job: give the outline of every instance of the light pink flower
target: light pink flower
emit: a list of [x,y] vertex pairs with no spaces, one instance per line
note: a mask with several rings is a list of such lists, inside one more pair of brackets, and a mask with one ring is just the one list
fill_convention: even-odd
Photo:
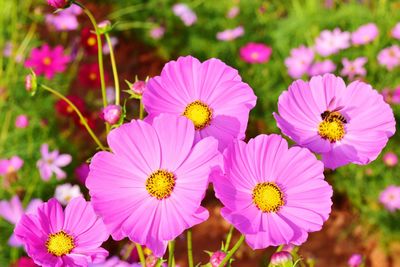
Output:
[[312,64],[309,70],[308,69],[308,74],[311,76],[322,75],[328,73],[332,73],[336,70],[336,66],[332,60],[325,60],[323,61],[318,61]]
[[383,162],[384,162],[386,166],[391,167],[392,167],[396,166],[398,162],[398,158],[396,154],[392,152],[386,152],[388,153],[384,154],[383,158]]
[[[38,205],[42,204],[42,200],[38,199],[32,199],[28,205],[25,212],[21,202],[18,196],[14,195],[9,202],[5,200],[0,201],[0,216],[12,224],[16,225],[24,214],[25,213],[30,214],[36,212]],[[21,246],[22,244],[16,237],[13,233],[8,242],[9,245],[15,247]]]
[[186,26],[190,26],[194,24],[197,20],[197,16],[196,15],[193,11],[187,4],[182,3],[178,3],[174,5],[172,9],[174,14],[179,17],[180,17],[183,22]]
[[17,156],[14,156],[9,159],[0,159],[0,175],[8,175],[17,172],[23,166],[24,162],[21,158]]
[[342,59],[343,68],[341,72],[342,77],[343,76],[347,76],[351,81],[355,77],[364,77],[366,74],[366,70],[364,67],[368,59],[365,57],[361,57],[357,58],[353,61],[351,61],[346,58]]
[[381,204],[383,204],[388,211],[393,212],[399,209],[400,209],[400,186],[391,185],[386,188],[386,189],[382,191],[379,197],[379,200]]
[[314,59],[314,53],[312,49],[304,46],[300,46],[300,47],[292,49],[289,57],[285,59],[285,64],[288,70],[289,75],[293,78],[300,78],[309,71],[310,66]]
[[244,34],[244,28],[241,26],[239,26],[233,29],[228,29],[224,31],[220,32],[217,33],[216,37],[218,40],[225,41],[231,41],[236,39]]
[[351,37],[353,45],[361,45],[369,43],[375,40],[378,36],[379,32],[378,28],[375,23],[369,23],[359,27],[356,31],[352,33]]
[[347,263],[349,267],[357,267],[361,266],[362,262],[363,262],[363,258],[361,254],[352,254],[350,258],[349,258]]
[[335,28],[335,29],[331,31],[327,30],[322,31],[315,41],[315,48],[316,52],[322,56],[327,56],[335,54],[341,50],[348,48],[350,45],[350,40],[351,34],[348,32],[342,32],[339,28]]
[[390,104],[400,104],[400,86],[393,90],[387,88],[383,89],[381,93],[383,96],[385,101]]
[[34,70],[36,74],[40,75],[44,74],[47,79],[51,79],[56,73],[60,73],[65,71],[67,65],[70,61],[70,57],[64,54],[64,50],[62,46],[56,46],[53,50],[49,45],[45,44],[41,47],[32,49],[30,56],[25,62],[25,67],[30,68]]
[[46,23],[50,26],[54,27],[57,31],[72,31],[77,29],[79,25],[78,19],[77,19],[76,15],[72,14],[68,11],[70,9],[66,9],[54,14],[47,14],[46,17]]
[[234,6],[230,9],[229,10],[226,16],[226,17],[231,19],[236,17],[239,13],[240,12],[240,8],[238,6]]
[[268,62],[270,57],[272,53],[272,48],[262,43],[255,43],[251,42],[240,48],[240,56],[243,61],[253,64],[259,63],[263,63]]
[[165,32],[165,27],[161,26],[156,26],[158,27],[155,27],[151,29],[149,35],[150,33],[150,35],[153,39],[158,40],[162,38],[164,36]]
[[18,128],[25,128],[29,126],[29,120],[27,116],[23,114],[18,116],[17,117],[15,121],[15,127]]
[[400,39],[400,22],[398,23],[397,23],[391,31],[391,33],[392,37],[396,39]]
[[378,57],[378,61],[380,65],[384,66],[389,70],[391,70],[396,67],[400,65],[400,48],[397,44],[392,46],[384,49],[379,52]]
[[58,181],[59,180],[66,178],[66,173],[60,168],[67,166],[72,160],[71,155],[65,154],[59,154],[58,150],[56,150],[49,152],[48,144],[43,144],[41,147],[41,152],[42,158],[37,162],[37,166],[39,170],[41,177],[44,181],[48,181],[52,176],[54,172]]

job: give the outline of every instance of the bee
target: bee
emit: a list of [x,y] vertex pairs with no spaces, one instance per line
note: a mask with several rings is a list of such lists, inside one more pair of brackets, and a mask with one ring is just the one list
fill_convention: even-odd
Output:
[[328,110],[327,110],[322,113],[321,114],[321,118],[326,121],[331,122],[335,119],[336,119],[344,123],[347,123],[347,121],[345,117],[339,112],[342,108],[343,110],[343,106],[336,107],[335,109],[331,110],[330,110],[334,104],[335,102],[335,96],[330,102],[328,106]]

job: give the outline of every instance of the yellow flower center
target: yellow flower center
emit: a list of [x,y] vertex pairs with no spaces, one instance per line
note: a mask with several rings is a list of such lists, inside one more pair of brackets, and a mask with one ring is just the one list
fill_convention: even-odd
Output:
[[147,178],[146,183],[146,189],[150,195],[160,200],[167,198],[170,196],[175,186],[175,178],[174,174],[165,170],[157,170],[157,171],[153,173]]
[[89,79],[93,81],[96,80],[97,76],[97,74],[95,73],[90,73],[89,78]]
[[43,60],[43,64],[47,66],[49,66],[52,62],[51,58],[49,57],[45,57]]
[[345,125],[346,121],[345,119],[340,113],[336,112],[332,112],[332,113],[328,111],[329,112],[325,112],[321,115],[324,115],[323,120],[319,125],[318,128],[318,133],[323,139],[327,139],[332,143],[339,141],[344,137],[345,133]]
[[73,237],[62,231],[59,232],[54,234],[50,234],[46,242],[47,251],[55,256],[59,257],[70,253],[75,246],[74,242]]
[[12,173],[16,171],[14,167],[14,166],[11,165],[7,167],[7,171],[5,171],[9,174]]
[[251,58],[255,60],[259,58],[259,54],[256,52],[252,52],[250,56],[251,56]]
[[197,100],[187,105],[182,115],[186,117],[191,120],[194,124],[196,130],[200,130],[204,128],[210,124],[212,117],[212,111],[210,107],[206,104],[200,101],[201,100]]
[[96,43],[96,39],[94,37],[90,37],[89,39],[88,37],[87,44],[90,46],[94,46]]
[[285,204],[283,198],[283,194],[281,190],[275,183],[271,182],[258,183],[253,190],[252,196],[253,202],[261,211],[266,212],[276,212]]

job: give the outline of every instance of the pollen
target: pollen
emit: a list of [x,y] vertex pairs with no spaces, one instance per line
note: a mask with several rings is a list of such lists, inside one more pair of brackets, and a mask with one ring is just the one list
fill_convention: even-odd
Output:
[[345,127],[343,122],[338,118],[328,118],[330,119],[325,119],[319,124],[318,129],[318,133],[323,139],[327,139],[328,140],[332,143],[339,141],[344,138],[345,132]]
[[271,212],[277,212],[285,203],[283,197],[284,196],[279,186],[272,182],[265,182],[257,184],[253,190],[252,196],[253,202],[257,207],[259,209],[264,212],[270,213]]
[[87,44],[90,46],[94,46],[96,43],[96,39],[93,37],[91,37],[87,39]]
[[196,130],[200,130],[204,128],[209,125],[210,125],[212,117],[212,109],[206,104],[199,100],[197,100],[187,105],[182,115],[186,117],[191,120],[194,124]]
[[157,170],[157,171],[153,173],[147,178],[146,183],[146,189],[150,195],[160,200],[167,198],[171,195],[175,186],[175,178],[174,174],[165,170]]
[[43,60],[43,64],[47,66],[49,66],[52,62],[51,58],[49,57],[45,57]]
[[55,256],[60,257],[69,254],[75,247],[74,241],[72,236],[68,235],[65,231],[61,231],[54,234],[50,234],[46,242],[47,251]]
[[93,72],[89,74],[89,79],[93,81],[97,79],[97,74]]
[[255,52],[251,53],[250,57],[254,60],[257,60],[259,57],[259,53]]

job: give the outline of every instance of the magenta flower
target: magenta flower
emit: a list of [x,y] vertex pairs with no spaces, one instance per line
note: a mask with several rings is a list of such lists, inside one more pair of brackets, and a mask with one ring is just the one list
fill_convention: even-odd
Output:
[[40,75],[44,74],[47,79],[51,79],[56,73],[60,73],[66,70],[67,65],[70,61],[70,57],[64,54],[64,50],[62,46],[56,46],[53,50],[49,45],[45,44],[41,47],[32,49],[30,56],[25,62],[25,67],[30,68],[34,70],[36,74]]
[[179,17],[180,17],[183,22],[186,26],[190,26],[194,24],[197,20],[197,16],[189,6],[183,3],[178,3],[174,5],[172,9],[174,14]]
[[158,27],[155,27],[151,29],[149,35],[150,33],[150,37],[156,40],[158,40],[162,38],[164,36],[165,32],[165,27],[161,26],[156,26]]
[[[10,201],[6,201],[4,200],[0,201],[0,216],[12,224],[16,225],[24,214],[25,213],[30,214],[36,212],[37,208],[43,202],[39,199],[32,199],[28,205],[25,212],[21,202],[18,196],[14,195]],[[8,242],[9,246],[17,247],[22,246],[22,244],[13,233]]]
[[387,152],[389,153],[385,153],[383,157],[383,162],[384,162],[386,166],[391,167],[392,167],[396,166],[398,162],[398,158],[396,154],[392,152]]
[[348,32],[342,32],[339,28],[335,28],[335,29],[331,31],[327,30],[322,31],[315,41],[315,48],[316,52],[322,56],[329,56],[349,47],[350,47],[350,40],[351,34]]
[[217,40],[224,41],[231,41],[236,39],[244,35],[244,29],[242,26],[238,26],[238,27],[231,29],[227,29],[221,32],[218,32],[216,36]]
[[121,118],[122,110],[121,106],[117,105],[108,105],[107,107],[102,109],[102,111],[100,115],[101,119],[102,119],[111,125],[113,125],[119,122],[120,118]]
[[313,152],[321,154],[325,167],[332,169],[351,163],[363,165],[375,160],[385,146],[388,140],[395,132],[395,122],[392,110],[388,104],[384,102],[382,96],[368,84],[356,80],[346,87],[342,78],[329,74],[322,76],[314,76],[308,83],[301,80],[294,81],[287,91],[283,92],[279,98],[278,106],[279,114],[274,114],[277,123],[282,132],[293,140],[299,145],[309,148]]
[[358,58],[357,58],[353,61],[351,61],[346,58],[342,59],[343,68],[341,72],[342,77],[343,76],[347,76],[350,80],[352,80],[356,77],[364,77],[366,74],[366,70],[364,66],[368,60],[366,57],[360,57]]
[[336,69],[336,65],[330,60],[323,60],[325,61],[321,61],[313,63],[308,71],[308,73],[310,76],[314,76],[321,75],[328,73],[333,73]]
[[379,200],[381,204],[383,204],[388,211],[393,212],[399,209],[400,209],[400,186],[390,185],[385,190],[380,193]]
[[55,8],[59,9],[67,7],[70,3],[72,1],[68,0],[47,0],[47,3],[51,6]]
[[304,46],[300,46],[300,47],[292,49],[290,52],[290,57],[286,58],[285,60],[285,64],[288,70],[288,74],[293,78],[300,78],[309,71],[309,69],[314,59],[314,53],[312,49]]
[[363,258],[361,254],[352,254],[350,258],[349,258],[347,263],[349,267],[357,267],[361,266],[362,262],[363,262]]
[[270,57],[272,53],[272,48],[264,44],[260,43],[253,43],[251,42],[240,48],[240,56],[243,61],[253,64],[258,63],[263,63],[268,62]]
[[27,254],[40,266],[49,267],[74,266],[88,266],[89,263],[95,263],[104,261],[108,254],[106,250],[100,247],[104,241],[108,240],[109,234],[101,219],[96,215],[90,202],[86,202],[81,196],[70,201],[64,211],[55,198],[51,199],[47,202],[40,205],[35,214],[27,214],[23,216],[14,231],[15,235],[24,243]]
[[356,31],[351,34],[351,39],[353,44],[356,45],[361,45],[369,43],[375,40],[378,36],[379,32],[378,28],[375,23],[369,23],[359,27]]
[[195,130],[193,125],[187,118],[164,114],[154,118],[152,125],[140,120],[134,120],[111,131],[108,137],[108,144],[113,152],[98,152],[92,159],[90,166],[90,172],[86,182],[96,213],[102,217],[114,240],[120,240],[127,236],[133,241],[146,246],[151,249],[156,256],[162,256],[165,251],[168,241],[174,239],[185,230],[208,219],[208,211],[200,205],[208,185],[208,179],[211,168],[220,164],[220,155],[217,148],[218,143],[213,137],[206,138],[195,144]]
[[393,29],[391,31],[391,36],[396,39],[399,39],[400,41],[400,22],[398,23],[397,23]]
[[77,167],[74,172],[75,176],[80,183],[85,184],[86,179],[89,173],[89,165],[87,163],[83,163]]
[[256,101],[256,97],[248,84],[244,83],[236,70],[228,66],[218,59],[210,59],[202,63],[195,58],[188,56],[186,57],[181,57],[176,61],[171,61],[164,66],[160,76],[152,77],[147,84],[147,89],[143,95],[143,100],[144,106],[149,115],[148,119],[163,113],[168,113],[189,118],[195,126],[196,130],[196,141],[208,136],[214,136],[219,142],[219,147],[221,150],[231,143],[235,138],[244,139],[250,110],[255,106]]
[[49,181],[53,174],[53,172],[56,176],[57,180],[60,180],[66,178],[66,173],[60,168],[67,166],[72,160],[71,155],[65,154],[59,154],[59,150],[55,150],[50,152],[49,153],[48,144],[43,144],[41,147],[41,152],[42,158],[37,162],[37,166],[39,170],[41,177],[44,181]]
[[247,244],[254,249],[258,249],[292,243],[296,245],[302,244],[308,238],[308,232],[319,231],[329,216],[332,204],[331,197],[333,192],[331,186],[324,180],[323,165],[308,149],[297,147],[288,148],[288,143],[280,135],[259,135],[247,143],[237,140],[224,151],[224,172],[213,172],[212,179],[216,195],[221,201],[224,206],[221,211],[223,217],[245,235]]
[[46,23],[50,26],[54,27],[57,31],[72,31],[77,29],[79,25],[78,18],[74,15],[69,14],[65,14],[65,12],[69,9],[67,9],[55,14],[50,14],[46,15]]
[[384,49],[379,52],[378,57],[378,61],[380,65],[384,66],[389,70],[391,70],[396,67],[400,65],[400,48],[397,44],[392,46]]
[[17,117],[15,121],[15,127],[18,128],[25,128],[29,126],[29,120],[27,116],[23,114],[22,114],[18,116]]
[[13,173],[15,173],[23,166],[24,162],[21,158],[17,156],[14,156],[9,159],[0,159],[0,175],[9,175]]

